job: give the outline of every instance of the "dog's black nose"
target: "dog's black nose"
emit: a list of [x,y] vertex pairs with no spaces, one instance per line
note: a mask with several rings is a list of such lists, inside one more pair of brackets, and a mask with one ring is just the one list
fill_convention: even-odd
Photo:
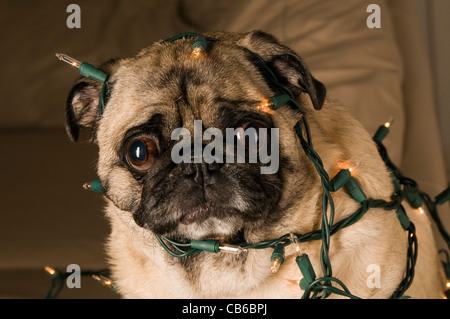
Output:
[[201,163],[181,163],[182,167],[182,173],[186,176],[192,177],[198,183],[212,184],[216,182],[216,171],[220,170],[224,163],[220,163],[214,162],[209,164],[205,162]]

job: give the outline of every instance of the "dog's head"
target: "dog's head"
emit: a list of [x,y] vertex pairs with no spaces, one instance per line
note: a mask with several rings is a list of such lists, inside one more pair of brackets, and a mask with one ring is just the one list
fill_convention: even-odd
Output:
[[[286,106],[276,111],[264,107],[264,101],[281,92],[267,77],[267,66],[280,83],[289,89],[296,98],[306,92],[313,107],[320,110],[324,101],[325,87],[312,77],[302,60],[292,51],[279,43],[270,35],[257,31],[245,34],[215,33],[206,34],[208,49],[196,55],[191,49],[196,38],[189,37],[157,43],[143,50],[135,57],[110,61],[101,67],[109,76],[106,84],[105,111],[101,116],[97,110],[102,85],[85,78],[80,79],[69,94],[67,106],[67,131],[73,140],[77,140],[80,127],[87,128],[99,148],[98,175],[109,199],[126,214],[131,214],[136,224],[157,234],[175,238],[195,239],[218,238],[229,241],[250,240],[259,233],[271,233],[285,216],[285,212],[303,196],[312,182],[311,167],[299,146],[293,127],[302,115]],[[245,151],[245,156],[239,158],[239,147]],[[314,108],[305,106],[304,112],[312,112]],[[270,168],[263,174],[263,167]],[[230,128],[234,134],[227,134]],[[251,148],[253,141],[257,148]]]

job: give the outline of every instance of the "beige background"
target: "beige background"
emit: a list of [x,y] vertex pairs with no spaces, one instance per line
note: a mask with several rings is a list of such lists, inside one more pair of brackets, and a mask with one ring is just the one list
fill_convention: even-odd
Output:
[[444,147],[447,171],[447,180],[450,180],[450,88],[450,41],[448,41],[448,33],[450,30],[450,1],[442,0],[422,0],[419,1],[423,30],[424,30],[426,45],[430,59],[432,70],[434,86],[434,93],[438,114],[439,125]]

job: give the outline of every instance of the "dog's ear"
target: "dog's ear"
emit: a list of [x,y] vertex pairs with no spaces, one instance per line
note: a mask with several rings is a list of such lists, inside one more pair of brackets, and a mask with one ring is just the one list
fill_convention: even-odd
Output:
[[309,95],[315,109],[319,110],[322,108],[326,94],[326,89],[324,85],[312,76],[308,68],[301,58],[291,49],[279,43],[275,37],[261,31],[255,31],[247,34],[240,42],[241,45],[262,57],[265,62],[275,75],[280,83],[289,88],[294,95],[298,95],[303,92]]
[[66,131],[72,141],[76,141],[78,140],[80,128],[85,128],[89,130],[91,139],[92,138],[99,119],[100,117],[98,107],[100,99],[101,85],[90,79],[82,78],[72,88],[68,96],[66,104]]
[[[80,133],[80,128],[84,128],[88,130],[90,135],[91,140],[95,140],[95,133],[100,117],[99,108],[100,96],[103,84],[95,81],[89,78],[81,77],[72,88],[67,98],[65,116],[66,114],[66,130],[69,137],[72,141],[77,141]],[[121,59],[112,59],[104,63],[100,68],[101,70],[110,75],[116,70]],[[107,99],[111,93],[112,85],[108,80],[105,84],[104,99],[104,107],[106,107]]]

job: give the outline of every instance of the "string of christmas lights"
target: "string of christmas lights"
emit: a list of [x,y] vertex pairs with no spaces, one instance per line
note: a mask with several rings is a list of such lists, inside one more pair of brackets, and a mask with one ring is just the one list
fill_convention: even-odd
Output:
[[[43,267],[47,273],[51,276],[51,281],[49,286],[47,290],[44,295],[44,299],[53,299],[57,298],[63,288],[66,284],[67,278],[73,274],[67,272],[63,272],[58,269],[53,268],[48,266]],[[89,276],[103,285],[108,287],[114,292],[116,292],[117,287],[113,285],[112,281],[109,279],[110,275],[109,269],[96,270],[98,271],[88,270],[80,271],[80,276]]]
[[[396,166],[392,163],[382,142],[389,132],[389,128],[392,123],[392,119],[388,121],[378,129],[373,138],[381,157],[391,172],[392,181],[395,187],[394,193],[389,201],[378,199],[368,199],[359,185],[356,179],[352,177],[351,168],[341,170],[331,179],[325,170],[321,159],[312,146],[312,140],[308,122],[305,114],[288,88],[279,82],[277,78],[259,55],[245,48],[240,48],[251,54],[259,62],[265,76],[281,93],[264,101],[256,108],[263,111],[276,110],[286,104],[302,114],[301,120],[297,122],[294,128],[304,152],[314,165],[320,177],[323,192],[322,197],[322,220],[320,229],[306,234],[299,234],[289,233],[273,240],[269,240],[253,245],[245,243],[231,244],[225,244],[215,240],[191,241],[183,244],[162,236],[155,235],[159,243],[170,255],[180,258],[203,251],[211,253],[227,252],[239,254],[250,249],[272,249],[270,273],[276,273],[285,261],[284,251],[287,245],[295,244],[297,254],[296,262],[304,278],[299,282],[299,286],[304,292],[302,299],[324,299],[335,293],[350,298],[359,298],[351,293],[344,283],[333,276],[332,267],[329,255],[331,236],[341,229],[350,226],[355,223],[368,211],[372,208],[382,208],[388,211],[395,211],[399,221],[403,228],[408,234],[408,245],[405,276],[391,298],[402,298],[414,279],[414,270],[417,259],[418,247],[414,224],[409,220],[401,201],[406,200],[421,213],[423,213],[422,205],[425,204],[450,248],[450,237],[443,226],[437,213],[436,206],[446,202],[450,197],[449,187],[432,201],[428,195],[419,189],[417,183],[411,179],[404,176]],[[334,224],[334,205],[332,193],[338,191],[341,187],[345,188],[352,198],[362,206],[348,217]],[[307,254],[301,252],[300,243],[314,240],[321,240],[320,260],[323,276],[316,279],[316,274]],[[208,38],[196,33],[183,33],[162,42],[172,42],[179,39],[196,39],[192,48],[192,56],[196,57],[207,51],[207,41],[218,41],[218,39]],[[446,251],[447,260],[442,262],[448,278],[446,296],[450,296],[450,262]],[[104,193],[100,181],[96,180],[89,184],[85,184],[85,188]],[[56,296],[51,294],[54,288],[59,292],[61,279],[53,280],[46,296]],[[77,61],[73,61],[66,58],[66,62],[78,68],[84,64]],[[106,82],[106,77],[99,82]],[[104,110],[99,107],[99,113]]]

